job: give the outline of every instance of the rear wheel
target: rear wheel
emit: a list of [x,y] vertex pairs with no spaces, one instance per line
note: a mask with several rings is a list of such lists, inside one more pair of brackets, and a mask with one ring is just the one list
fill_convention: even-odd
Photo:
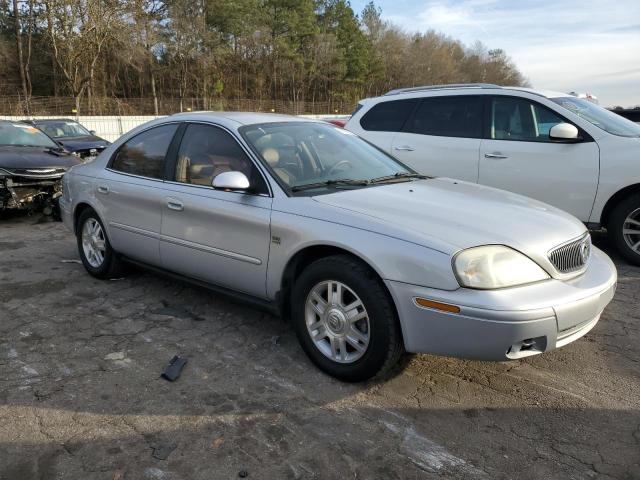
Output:
[[636,265],[640,265],[640,195],[636,194],[628,197],[619,203],[612,212],[607,227],[608,233],[616,248],[623,257],[631,263]]
[[337,255],[318,260],[307,267],[296,281],[292,295],[292,320],[300,343],[311,360],[323,371],[342,380],[356,382],[385,374],[397,364],[404,350],[399,324],[393,303],[381,282],[370,268],[355,259],[345,255]]
[[107,235],[102,222],[93,209],[87,209],[81,213],[77,225],[77,241],[79,253],[83,264],[88,273],[97,278],[104,279],[114,278],[122,274],[123,270],[122,262],[110,245]]

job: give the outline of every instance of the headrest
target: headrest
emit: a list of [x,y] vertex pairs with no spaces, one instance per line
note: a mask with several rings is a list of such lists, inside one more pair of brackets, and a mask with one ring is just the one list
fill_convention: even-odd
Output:
[[268,147],[262,151],[262,155],[269,165],[273,167],[278,164],[280,157],[279,152],[274,148]]

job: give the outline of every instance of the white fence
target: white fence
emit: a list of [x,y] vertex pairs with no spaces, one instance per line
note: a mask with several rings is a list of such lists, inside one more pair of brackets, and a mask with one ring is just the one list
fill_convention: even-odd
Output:
[[[96,135],[112,142],[123,134],[140,125],[147,122],[162,116],[81,116],[77,117],[61,116],[47,116],[45,117],[31,117],[32,119],[57,118],[72,118],[80,123],[88,129],[96,132]],[[321,119],[322,118],[348,118],[348,116],[330,115],[303,115],[304,117]],[[0,119],[15,121],[23,120],[26,117],[6,116],[0,116]]]

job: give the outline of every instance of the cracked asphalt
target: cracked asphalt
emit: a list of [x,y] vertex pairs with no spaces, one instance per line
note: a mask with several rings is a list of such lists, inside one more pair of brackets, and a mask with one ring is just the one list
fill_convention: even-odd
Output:
[[[115,282],[91,279],[78,262],[75,239],[61,224],[34,217],[14,216],[0,221],[0,480],[61,479],[153,480],[258,478],[263,479],[433,479],[640,479],[640,268],[628,266],[614,255],[603,237],[595,235],[595,243],[612,255],[619,269],[619,291],[594,330],[581,340],[554,352],[510,363],[483,363],[424,355],[412,356],[406,368],[385,382],[351,385],[332,380],[313,367],[303,354],[290,327],[281,320],[194,287],[138,270]],[[159,377],[167,363],[177,353],[189,360],[179,380],[171,384]]]

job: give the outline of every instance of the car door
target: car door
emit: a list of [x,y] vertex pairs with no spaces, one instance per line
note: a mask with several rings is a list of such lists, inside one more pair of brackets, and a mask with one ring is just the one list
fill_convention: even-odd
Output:
[[585,132],[578,127],[582,141],[559,141],[549,138],[549,132],[552,126],[559,123],[572,123],[553,110],[535,101],[525,98],[495,95],[488,98],[486,139],[482,140],[480,162],[479,183],[507,190],[537,199],[569,212],[584,222],[588,221],[597,189],[599,172],[599,149],[597,143]]
[[[173,163],[174,167],[166,187],[163,205],[160,251],[163,268],[214,284],[257,296],[266,296],[266,275],[270,242],[271,197],[266,183],[260,171],[234,137],[221,127],[203,123],[190,123],[186,128]],[[248,191],[228,191],[213,189],[212,180],[219,174],[228,171],[242,171],[249,179],[252,188]]]
[[110,242],[116,251],[134,259],[154,265],[160,265],[159,238],[164,195],[163,182],[166,156],[178,128],[178,124],[174,123],[150,128],[136,135],[122,145],[115,153],[95,184],[95,196],[99,204],[99,210],[108,230]]
[[461,95],[459,96],[439,96],[423,98],[401,132],[393,137],[391,154],[418,172],[428,175],[451,177],[473,182],[477,182],[480,144],[482,133],[483,106],[482,97],[474,95]]

